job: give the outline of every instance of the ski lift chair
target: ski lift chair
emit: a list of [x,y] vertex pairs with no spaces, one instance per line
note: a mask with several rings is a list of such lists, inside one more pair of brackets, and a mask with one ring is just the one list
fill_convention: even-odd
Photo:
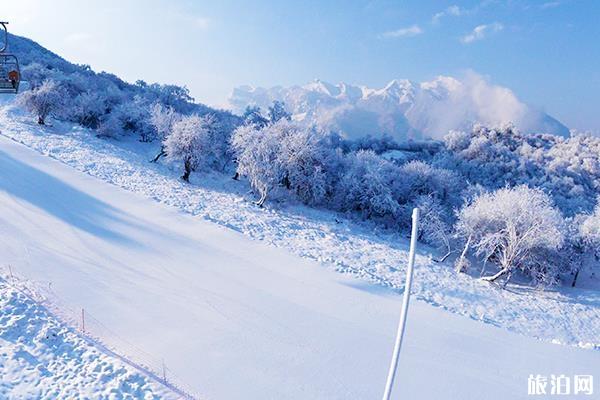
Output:
[[2,93],[17,94],[21,77],[18,59],[15,55],[7,52],[8,44],[8,34],[6,26],[7,22],[0,22],[0,24],[4,30],[4,42],[0,50],[0,94]]

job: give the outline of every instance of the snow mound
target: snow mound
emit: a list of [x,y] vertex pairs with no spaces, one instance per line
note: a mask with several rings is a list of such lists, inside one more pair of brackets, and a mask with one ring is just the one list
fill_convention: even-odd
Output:
[[265,108],[274,100],[284,101],[296,120],[306,121],[341,133],[348,138],[354,139],[369,135],[376,137],[386,133],[399,141],[411,138],[441,138],[451,130],[469,130],[475,122],[493,126],[512,123],[524,133],[548,133],[564,136],[569,136],[569,129],[552,117],[521,102],[510,89],[492,84],[478,74],[470,72],[461,80],[452,77],[440,76],[429,82],[416,83],[406,80],[393,80],[380,90],[341,83],[336,85],[317,80],[303,86],[263,88],[259,87],[243,86],[234,89],[229,101],[234,111],[240,113],[249,105],[253,104]]
[[0,370],[0,399],[65,399],[69,398],[120,399],[174,399],[179,398],[163,387],[118,359],[108,356],[78,335],[72,330],[54,319],[47,310],[21,291],[0,278]]

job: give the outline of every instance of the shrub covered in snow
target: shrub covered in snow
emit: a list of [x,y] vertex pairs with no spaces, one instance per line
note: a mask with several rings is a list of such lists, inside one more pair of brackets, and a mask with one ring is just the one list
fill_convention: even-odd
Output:
[[475,254],[482,262],[490,262],[498,267],[498,272],[483,279],[493,281],[503,276],[507,284],[515,270],[519,270],[530,276],[537,283],[554,283],[558,277],[558,265],[552,262],[551,254],[559,250],[564,245],[564,224],[560,212],[553,207],[550,197],[538,189],[531,189],[525,186],[519,186],[514,188],[503,188],[491,193],[483,194],[460,210],[455,230],[458,236],[475,250]]
[[395,198],[393,190],[394,180],[398,178],[397,172],[398,168],[393,164],[377,155],[372,151],[366,150],[361,150],[355,153],[350,153],[345,157],[339,181],[336,187],[334,205],[342,211],[358,211],[366,218],[382,218],[388,221],[395,221],[400,206]]
[[[130,84],[109,73],[96,73],[88,66],[73,65],[59,58],[51,58],[36,57],[37,62],[31,62],[25,57],[22,70],[24,79],[29,81],[31,89],[23,92],[24,97],[35,98],[48,91],[42,87],[45,81],[53,82],[54,90],[62,93],[60,106],[51,111],[59,118],[78,123],[88,128],[98,129],[99,135],[116,138],[128,134],[138,135],[142,141],[152,141],[165,136],[158,133],[150,118],[155,103],[184,115],[197,114],[202,116],[210,114],[217,119],[223,128],[232,132],[242,119],[226,111],[216,110],[194,102],[187,88],[175,85],[148,84],[142,81]],[[29,107],[38,116],[36,111]]]
[[282,118],[277,122],[263,126],[253,123],[239,127],[233,135],[232,144],[237,161],[237,170],[239,174],[248,178],[252,187],[261,195],[258,204],[262,206],[270,191],[278,185],[282,185],[295,192],[304,201],[309,204],[316,204],[322,202],[328,190],[328,180],[326,176],[326,155],[328,148],[324,144],[326,139],[322,134],[311,128],[305,127]]
[[552,196],[555,203],[566,216],[572,216],[578,213],[592,211],[600,188],[600,138],[584,135],[577,135],[566,139],[551,135],[542,135],[524,136],[509,125],[497,129],[477,126],[470,133],[452,132],[445,137],[445,149],[434,156],[433,164],[457,172],[470,182],[480,184],[487,189],[496,189],[508,186],[526,185],[540,188]]
[[224,153],[226,149],[224,147],[228,140],[228,138],[219,125],[215,118],[210,115],[202,117],[195,115],[182,117],[174,122],[171,131],[165,138],[163,142],[165,152],[168,160],[173,161],[183,161],[184,167],[184,174],[181,178],[189,182],[189,177],[192,171],[198,169],[202,169],[214,167],[223,161]]
[[51,80],[45,80],[41,85],[31,90],[21,93],[18,97],[18,102],[31,112],[35,114],[38,119],[38,124],[44,125],[47,117],[54,112],[60,110],[63,102],[63,95],[61,89],[55,81]]

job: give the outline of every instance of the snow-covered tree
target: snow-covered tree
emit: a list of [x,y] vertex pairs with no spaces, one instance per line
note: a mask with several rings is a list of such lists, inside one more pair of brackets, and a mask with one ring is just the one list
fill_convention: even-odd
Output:
[[163,141],[169,134],[172,131],[174,124],[182,118],[181,114],[177,113],[172,107],[163,105],[159,103],[155,103],[152,107],[150,115],[150,122],[156,131],[157,137],[161,143],[161,148],[159,152],[151,162],[157,162],[159,158],[166,155],[165,148]]
[[550,281],[559,273],[545,258],[553,251],[557,250],[564,244],[564,232],[562,215],[552,205],[551,199],[543,191],[522,186],[511,188],[504,188],[492,193],[483,194],[460,210],[456,227],[457,235],[475,250],[475,255],[485,262],[491,262],[498,265],[499,271],[483,279],[493,281],[505,276],[505,284],[509,281],[515,270],[520,270],[538,281]]
[[420,210],[419,231],[419,239],[423,240],[431,245],[441,247],[449,253],[451,250],[451,243],[450,241],[452,233],[451,216],[451,210],[444,206],[440,200],[432,195],[421,195],[416,198],[413,204]]
[[53,112],[58,111],[63,103],[63,97],[60,86],[53,80],[46,80],[38,87],[21,93],[18,97],[18,102],[27,109],[38,117],[38,124],[45,125],[46,118]]
[[189,176],[193,170],[209,167],[218,163],[222,153],[221,143],[228,140],[222,137],[222,132],[214,116],[208,115],[201,117],[197,115],[183,116],[174,123],[171,131],[165,138],[163,142],[168,161],[183,161],[184,167],[184,172],[182,179],[189,183]]
[[122,133],[132,133],[140,135],[140,141],[147,142],[153,139],[155,131],[150,121],[151,115],[150,113],[151,107],[145,98],[139,95],[135,95],[130,101],[123,102],[117,105],[111,110],[111,114],[120,121]]
[[573,276],[571,286],[576,286],[577,280],[582,270],[589,269],[593,272],[595,268],[592,266],[597,266],[600,260],[600,197],[594,211],[592,214],[580,214],[574,217],[570,222],[568,239],[569,271]]
[[277,100],[276,99],[268,109],[268,118],[271,124],[273,124],[283,119],[290,121],[291,119],[291,114],[286,110],[284,102]]
[[359,212],[366,218],[375,218],[382,219],[388,223],[394,224],[396,215],[399,210],[399,204],[395,199],[392,190],[392,181],[398,178],[398,167],[383,159],[370,150],[361,150],[355,153],[351,153],[346,156],[335,190],[335,206],[342,211],[354,211]]
[[102,118],[110,107],[106,97],[102,93],[87,91],[76,96],[71,103],[68,118],[69,119],[76,122],[85,127],[95,129],[99,127]]
[[299,199],[306,204],[314,205],[324,203],[326,199],[331,193],[338,177],[337,172],[340,161],[340,154],[334,150],[331,144],[329,135],[312,127],[307,127],[296,123],[280,121],[277,125],[281,128],[279,133],[281,146],[278,159],[284,173],[283,184],[289,189],[294,192]]
[[22,74],[23,78],[28,82],[30,89],[34,89],[42,85],[43,82],[47,80],[54,80],[57,71],[53,69],[39,63],[35,62],[22,67]]
[[124,134],[122,121],[120,119],[118,114],[114,113],[109,113],[103,115],[100,120],[99,125],[97,129],[98,137],[105,138],[111,138],[116,139]]
[[269,121],[264,115],[263,117],[260,107],[254,105],[250,105],[246,107],[246,108],[242,116],[245,125],[253,125],[258,128],[261,128],[267,125]]
[[258,192],[260,198],[257,202],[257,205],[262,206],[271,190],[282,181],[285,174],[279,160],[280,146],[279,127],[276,123],[274,126],[268,126],[262,129],[258,129],[253,125],[244,125],[237,128],[234,132],[232,139],[232,144],[237,161],[237,171],[239,175],[247,177],[253,189]]
[[183,161],[184,165],[184,173],[182,177],[184,181],[189,182],[189,177],[200,156],[201,144],[202,137],[205,133],[204,122],[200,116],[192,115],[183,118],[175,123],[171,132],[165,138],[163,142],[164,147],[167,154],[167,158],[171,161]]
[[597,195],[600,191],[600,138],[584,135],[576,135],[566,139],[556,136],[544,134],[532,135],[523,135],[511,126],[507,125],[496,129],[480,126],[476,126],[470,133],[452,132],[444,138],[445,148],[434,156],[433,165],[452,170],[460,174],[470,182],[479,184],[488,189],[496,189],[506,186],[526,185],[540,188],[550,195],[563,214],[569,217],[579,213],[589,212],[593,209]]

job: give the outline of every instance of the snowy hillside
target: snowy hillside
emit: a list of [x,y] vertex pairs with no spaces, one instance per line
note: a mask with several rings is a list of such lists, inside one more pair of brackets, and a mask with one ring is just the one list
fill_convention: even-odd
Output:
[[335,85],[318,80],[302,86],[264,88],[245,86],[235,88],[229,100],[234,111],[242,112],[247,105],[257,105],[265,109],[274,100],[284,101],[295,119],[316,123],[325,128],[340,132],[352,140],[366,135],[379,136],[387,134],[399,141],[424,137],[440,138],[452,130],[469,130],[474,123],[495,126],[511,122],[523,132],[550,133],[562,136],[569,136],[569,130],[557,120],[521,102],[510,89],[491,84],[478,74],[470,73],[463,80],[442,76],[427,82],[417,83],[406,80],[393,80],[381,89],[376,89],[342,83]]
[[0,380],[0,399],[68,399],[83,398],[106,399],[176,399],[180,397],[116,357],[107,355],[92,344],[79,336],[71,329],[56,321],[52,315],[23,291],[0,279]]
[[[381,394],[401,299],[394,292],[330,270],[331,262],[317,263],[241,235],[240,217],[253,218],[254,234],[270,238],[278,224],[263,225],[262,218],[276,218],[284,230],[290,217],[279,217],[276,210],[251,214],[243,199],[217,188],[196,190],[206,201],[195,201],[204,220],[105,183],[2,137],[0,143],[2,175],[0,179],[0,214],[3,220],[0,250],[3,260],[32,282],[32,288],[50,287],[69,309],[83,308],[127,341],[159,358],[203,398],[226,399],[357,399],[376,398]],[[394,398],[438,399],[447,396],[464,399],[525,399],[527,377],[532,373],[591,373],[600,361],[600,352],[552,344],[512,333],[417,301],[411,306],[408,334],[398,377],[399,386]],[[48,131],[37,131],[29,125],[3,119],[2,131],[72,165],[115,183],[135,182],[139,193],[151,188],[162,189],[153,196],[169,203],[168,193],[193,194],[165,170],[155,170],[149,175],[133,169],[120,171],[135,180],[130,180],[110,169],[129,153],[128,164],[134,169],[139,156],[88,136],[87,145],[77,142],[79,135],[60,126]],[[357,239],[353,225],[344,223],[341,228],[310,230],[314,216],[306,214],[295,221],[301,225],[281,234],[299,238],[295,251],[310,251],[310,246],[337,249],[340,229],[345,230],[350,245]],[[472,308],[486,298],[489,288],[478,285],[476,302],[460,289],[434,288],[441,302],[449,301],[451,293]],[[420,254],[417,279],[421,298],[440,276],[427,278],[428,256]],[[379,265],[372,273],[400,280],[405,258],[397,258],[394,266]],[[393,249],[380,242],[380,252],[406,253],[405,243]],[[125,353],[129,351],[98,331],[99,338]],[[508,297],[502,308],[515,312],[508,291],[494,301]],[[529,323],[513,314],[514,322],[526,327]],[[547,320],[545,326],[549,333],[559,327]],[[486,321],[485,313],[495,310],[483,306],[480,317]],[[162,184],[148,186],[148,178],[161,180]],[[227,225],[223,218],[229,219],[229,229],[214,224],[211,220]],[[546,307],[554,300],[534,299]],[[357,267],[367,260],[352,256]],[[22,341],[22,331],[16,331],[13,340]],[[364,241],[360,253],[372,255],[372,249],[366,252]],[[581,318],[586,308],[581,302],[578,313]],[[320,239],[304,235],[320,233]]]
[[[193,186],[181,182],[170,167],[147,163],[157,147],[135,141],[112,142],[96,138],[91,131],[55,121],[53,127],[37,127],[23,111],[9,104],[2,109],[0,128],[2,134],[94,177],[90,177],[4,138],[0,139],[1,162],[0,203],[4,240],[0,246],[2,257],[38,288],[51,287],[71,310],[83,307],[114,332],[167,364],[168,368],[203,398],[235,399],[240,398],[342,399],[379,397],[381,391],[401,299],[393,291],[402,289],[408,245],[403,238],[342,219],[337,215],[297,205],[259,210],[247,199],[247,187],[218,174],[192,180]],[[591,371],[600,361],[600,352],[547,343],[551,341],[591,348],[598,347],[598,296],[596,291],[576,290],[532,294],[514,285],[504,292],[465,275],[455,275],[450,265],[433,263],[428,248],[418,255],[415,292],[422,302],[415,302],[409,318],[409,334],[401,365],[399,397],[434,399],[451,392],[455,398],[526,398],[525,386],[529,373],[575,373]],[[100,330],[97,334],[111,347],[121,346]],[[98,181],[94,176],[137,193],[131,193]],[[332,272],[348,272],[367,281]],[[151,198],[184,211],[158,205]],[[426,385],[434,374],[437,385]],[[459,369],[455,360],[463,360]]]

